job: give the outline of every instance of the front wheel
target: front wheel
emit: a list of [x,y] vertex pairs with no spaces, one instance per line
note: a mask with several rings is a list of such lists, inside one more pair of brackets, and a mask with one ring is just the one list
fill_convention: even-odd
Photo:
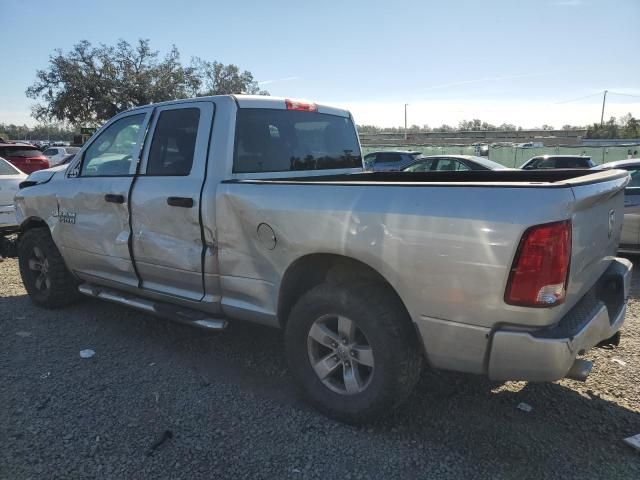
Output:
[[47,228],[35,228],[28,231],[21,236],[18,249],[19,257],[19,267],[24,286],[33,302],[39,306],[47,308],[58,308],[68,305],[79,297],[76,280],[66,267],[65,263],[52,238]]
[[310,402],[327,415],[345,422],[358,423],[369,421],[389,411],[407,398],[418,380],[422,364],[422,356],[414,329],[406,311],[397,298],[386,287],[372,283],[363,283],[351,285],[325,283],[314,288],[302,296],[291,311],[285,334],[285,343],[290,371]]

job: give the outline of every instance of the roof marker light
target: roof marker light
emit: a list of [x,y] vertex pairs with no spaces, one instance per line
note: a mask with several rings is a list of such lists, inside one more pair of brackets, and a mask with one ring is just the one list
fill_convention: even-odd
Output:
[[298,101],[296,100],[285,99],[286,109],[289,110],[303,111],[312,112],[317,112],[317,107],[315,103]]

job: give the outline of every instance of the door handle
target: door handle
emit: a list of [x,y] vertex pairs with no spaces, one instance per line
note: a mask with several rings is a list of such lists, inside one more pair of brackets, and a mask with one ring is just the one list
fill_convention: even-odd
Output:
[[192,198],[186,197],[168,197],[167,200],[167,204],[171,206],[181,207],[186,208],[192,208],[194,205],[194,201]]
[[104,198],[106,202],[123,204],[125,200],[124,196],[120,194],[106,194]]

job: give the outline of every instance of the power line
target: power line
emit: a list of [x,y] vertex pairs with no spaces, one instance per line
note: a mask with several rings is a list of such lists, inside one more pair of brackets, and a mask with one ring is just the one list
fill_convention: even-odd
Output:
[[568,103],[584,99],[596,96],[600,96],[602,92],[598,92],[596,93],[587,95],[580,97],[575,98],[563,101],[557,102],[554,103],[556,104],[561,104]]
[[640,95],[636,95],[632,94],[622,93],[609,91],[608,93],[611,94],[625,96],[637,98],[640,98]]

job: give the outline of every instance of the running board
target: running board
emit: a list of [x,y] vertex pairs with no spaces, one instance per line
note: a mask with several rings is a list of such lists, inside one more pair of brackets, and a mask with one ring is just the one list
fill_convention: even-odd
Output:
[[227,321],[222,318],[212,317],[203,312],[171,304],[146,299],[111,289],[85,283],[80,285],[78,289],[80,293],[92,297],[124,305],[155,315],[171,320],[190,325],[210,330],[224,330],[227,326]]

